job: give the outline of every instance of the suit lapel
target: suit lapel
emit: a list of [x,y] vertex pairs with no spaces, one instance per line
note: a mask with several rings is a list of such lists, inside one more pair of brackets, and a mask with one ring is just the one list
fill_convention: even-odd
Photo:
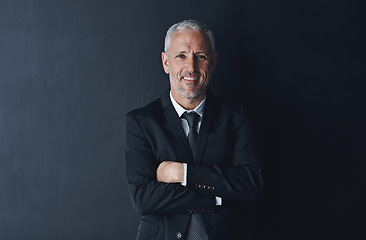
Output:
[[214,113],[213,98],[212,94],[208,91],[207,91],[205,107],[204,108],[203,117],[198,138],[197,149],[195,163],[200,164],[202,159],[202,157],[206,144],[210,128]]
[[176,137],[180,143],[185,158],[185,162],[190,163],[192,163],[192,159],[191,152],[188,140],[185,135],[184,131],[181,125],[180,120],[175,109],[174,108],[171,102],[168,90],[164,97],[163,95],[162,102],[164,115],[171,129],[170,130]]

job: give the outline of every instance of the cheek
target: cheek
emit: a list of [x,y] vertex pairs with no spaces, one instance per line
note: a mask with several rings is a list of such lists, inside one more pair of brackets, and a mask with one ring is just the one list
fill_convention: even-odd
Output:
[[207,65],[206,65],[201,68],[201,72],[205,75],[208,75],[210,72],[210,67]]

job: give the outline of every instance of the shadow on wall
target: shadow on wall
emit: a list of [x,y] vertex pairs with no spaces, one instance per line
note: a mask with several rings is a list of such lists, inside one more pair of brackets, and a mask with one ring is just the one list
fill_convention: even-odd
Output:
[[[248,212],[255,221],[255,230],[258,240],[271,239],[290,239],[295,235],[297,240],[302,240],[298,233],[302,231],[295,222],[305,215],[306,207],[301,205],[305,205],[306,194],[312,184],[310,179],[305,177],[311,172],[311,162],[306,161],[306,152],[301,142],[301,137],[295,123],[302,116],[297,113],[296,107],[298,99],[290,100],[284,92],[282,75],[281,70],[275,67],[279,64],[289,64],[286,59],[276,59],[275,53],[271,50],[261,46],[265,43],[243,35],[245,31],[225,29],[215,30],[219,60],[216,71],[211,82],[210,87],[214,93],[233,99],[247,106],[257,128],[261,140],[262,152],[264,187],[262,195],[258,202],[248,204]],[[275,62],[284,61],[281,63]]]

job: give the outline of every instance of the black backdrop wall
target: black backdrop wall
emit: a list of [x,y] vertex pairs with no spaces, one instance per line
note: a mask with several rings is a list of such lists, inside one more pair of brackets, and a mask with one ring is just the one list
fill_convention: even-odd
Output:
[[246,104],[259,128],[264,148],[264,192],[253,213],[258,239],[363,239],[361,228],[364,224],[365,155],[363,150],[366,143],[363,125],[365,121],[365,31],[364,27],[365,3],[360,1],[258,0],[232,1],[135,1],[70,0],[56,1],[0,0],[0,239],[134,239],[139,220],[130,204],[124,177],[124,114],[158,97],[169,87],[167,76],[163,72],[160,60],[165,32],[171,24],[184,19],[196,19],[207,23],[216,34],[219,62],[210,86],[213,92],[233,98]]

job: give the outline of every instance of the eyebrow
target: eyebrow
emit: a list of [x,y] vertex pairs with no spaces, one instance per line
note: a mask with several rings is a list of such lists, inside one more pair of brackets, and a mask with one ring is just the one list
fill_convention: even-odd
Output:
[[[198,51],[200,52],[196,52],[195,54],[203,54],[207,55],[208,54],[202,51]],[[181,51],[180,51],[174,54],[187,53],[187,51],[183,50]]]

